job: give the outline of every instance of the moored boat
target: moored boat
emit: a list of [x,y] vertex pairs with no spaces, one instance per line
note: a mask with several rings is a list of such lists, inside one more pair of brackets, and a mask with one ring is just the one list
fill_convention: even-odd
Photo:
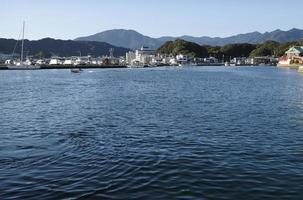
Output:
[[83,70],[80,68],[72,68],[70,71],[73,73],[79,73]]

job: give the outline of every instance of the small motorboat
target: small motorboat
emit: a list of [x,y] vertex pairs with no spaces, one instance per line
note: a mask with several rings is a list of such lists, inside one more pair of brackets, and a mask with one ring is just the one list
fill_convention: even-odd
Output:
[[79,73],[83,70],[80,68],[72,68],[71,71],[73,73]]

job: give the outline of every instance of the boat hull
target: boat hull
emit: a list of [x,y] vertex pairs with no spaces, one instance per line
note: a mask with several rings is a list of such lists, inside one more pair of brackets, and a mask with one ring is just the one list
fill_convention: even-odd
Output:
[[83,70],[79,68],[74,68],[76,69],[71,69],[71,72],[74,73],[79,73]]

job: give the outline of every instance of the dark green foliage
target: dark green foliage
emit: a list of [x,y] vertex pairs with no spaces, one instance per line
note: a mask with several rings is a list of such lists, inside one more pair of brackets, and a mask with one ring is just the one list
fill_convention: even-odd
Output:
[[207,49],[209,56],[217,57],[215,58],[221,59],[223,56],[223,52],[222,54],[221,47],[219,46],[214,46],[206,45],[202,45]]
[[226,56],[224,57],[248,57],[252,51],[256,48],[256,45],[252,44],[245,43],[241,44],[234,44],[226,45],[221,48],[221,52]]
[[183,40],[177,39],[179,40],[171,41],[167,42],[158,49],[157,52],[163,54],[170,54],[174,55],[181,54],[189,55],[195,57],[204,57],[213,56],[220,59],[224,56],[225,58],[230,57],[242,57],[240,56],[248,57],[251,52],[255,49],[256,45],[250,44],[236,44],[226,45],[222,47],[216,46],[211,46],[207,45],[201,46],[195,43],[189,42]]
[[[109,55],[109,48],[114,48],[114,56],[123,56],[129,49],[124,48],[120,47],[116,47],[107,43],[101,42],[78,41],[66,40],[57,40],[49,38],[44,39],[35,41],[24,40],[24,50],[25,54],[32,55],[36,56],[37,58],[48,57],[53,55],[60,56],[72,56],[79,55],[80,50],[83,55],[89,55],[96,56]],[[13,50],[17,40],[7,39],[0,39],[0,52],[7,54],[12,54]],[[20,53],[21,49],[21,42],[19,42],[16,48],[15,53]]]
[[276,57],[279,53],[279,51],[280,43],[273,41],[268,41],[264,43],[263,44],[257,45],[256,49],[252,51],[250,55],[251,57],[266,56],[270,56],[275,55]]
[[236,57],[251,57],[268,56],[272,56],[279,57],[283,56],[288,49],[293,46],[303,46],[303,40],[295,42],[280,43],[275,41],[268,41],[262,44],[258,44],[258,45],[246,43],[238,44],[231,44],[223,46],[224,47],[205,45],[201,46],[197,44],[178,39],[175,42],[171,41],[167,42],[158,49],[158,53],[169,54],[175,55],[178,54],[182,54],[191,55],[195,57],[203,57],[212,56],[221,59],[225,56],[225,60]]
[[179,39],[176,40],[167,42],[163,45],[157,50],[157,53],[166,54],[171,54],[175,56],[179,54],[190,55],[188,56],[197,57],[207,57],[208,55],[207,49],[206,48],[195,43],[194,43]]

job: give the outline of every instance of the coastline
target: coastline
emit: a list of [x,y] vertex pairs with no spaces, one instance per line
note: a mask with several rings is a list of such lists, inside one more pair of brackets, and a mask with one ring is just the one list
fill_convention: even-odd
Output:
[[[53,69],[72,69],[76,68],[87,69],[100,69],[117,68],[127,68],[127,66],[125,65],[101,65],[103,66],[97,65],[81,65],[77,66],[65,65],[41,65],[39,69],[34,69],[36,70]],[[4,65],[2,65],[1,67],[0,65],[0,70],[33,70],[31,69],[8,69],[8,67]]]
[[278,64],[277,67],[283,68],[287,68],[291,69],[298,70],[298,69],[300,65],[301,64]]

